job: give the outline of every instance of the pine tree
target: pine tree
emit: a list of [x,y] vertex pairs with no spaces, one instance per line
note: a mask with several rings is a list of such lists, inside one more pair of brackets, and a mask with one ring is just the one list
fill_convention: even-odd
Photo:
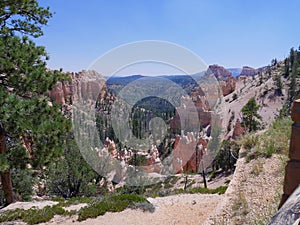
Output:
[[276,75],[275,78],[276,93],[279,95],[282,95],[283,84],[281,78],[281,76],[280,75]]
[[290,63],[292,69],[294,64],[295,58],[295,52],[294,48],[291,48],[290,51]]
[[296,94],[297,83],[296,82],[296,75],[294,74],[291,75],[291,80],[289,86],[289,100],[291,104],[294,101]]
[[246,129],[250,132],[258,130],[260,126],[260,124],[259,120],[263,119],[262,118],[261,115],[258,114],[258,111],[260,107],[257,103],[254,97],[252,97],[242,109],[243,117],[243,124]]
[[5,0],[0,2],[0,165],[1,181],[6,200],[6,204],[11,204],[14,200],[13,188],[11,178],[11,169],[28,169],[28,165],[33,169],[41,169],[44,165],[48,165],[51,161],[60,156],[63,151],[65,142],[65,137],[70,128],[70,123],[62,114],[58,105],[49,103],[49,98],[44,94],[57,83],[57,81],[65,77],[58,71],[49,71],[46,67],[45,61],[48,57],[45,51],[44,47],[36,46],[34,42],[28,38],[31,36],[36,37],[42,35],[41,27],[46,24],[51,15],[48,9],[45,9],[39,6],[36,0],[29,1],[25,0],[11,1],[13,0]]
[[65,198],[69,198],[79,196],[90,196],[95,194],[97,188],[96,186],[97,180],[99,181],[100,177],[85,160],[82,155],[72,135],[67,139],[67,144],[63,154],[63,157],[59,159],[48,168],[46,173],[48,178],[46,184],[47,192],[53,195],[60,196]]
[[259,86],[263,83],[263,79],[262,72],[259,72],[259,81],[258,86]]
[[289,75],[290,68],[289,65],[289,58],[286,58],[284,61],[284,66],[285,64],[284,71],[284,76],[286,79]]

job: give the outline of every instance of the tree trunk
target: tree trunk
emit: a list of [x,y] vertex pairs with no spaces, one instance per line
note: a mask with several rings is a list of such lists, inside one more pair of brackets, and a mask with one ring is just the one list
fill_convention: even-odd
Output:
[[[6,205],[8,205],[14,202],[14,197],[12,183],[11,178],[11,174],[9,170],[7,171],[1,171],[1,180],[2,186],[4,193],[6,201]],[[0,128],[0,154],[5,154],[6,152],[6,141],[5,132],[3,128],[1,126]]]

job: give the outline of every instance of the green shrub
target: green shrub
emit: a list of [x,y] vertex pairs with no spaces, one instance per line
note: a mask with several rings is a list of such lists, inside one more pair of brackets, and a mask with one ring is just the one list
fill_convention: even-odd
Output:
[[227,186],[221,186],[215,189],[212,189],[200,187],[192,188],[187,190],[181,189],[175,189],[173,192],[173,194],[186,194],[186,193],[190,194],[194,194],[198,193],[203,194],[224,194],[226,192],[227,188]]
[[138,195],[132,194],[124,194],[122,195],[112,195],[100,200],[100,202],[95,202],[83,208],[79,211],[78,217],[78,221],[81,221],[85,220],[89,218],[95,218],[101,215],[103,215],[107,212],[119,212],[125,210],[126,208],[134,206],[137,203],[149,203],[146,198]]
[[56,215],[61,215],[68,216],[75,215],[77,212],[74,210],[68,211],[62,208],[63,207],[60,203],[52,206],[47,206],[41,209],[39,209],[35,207],[33,207],[27,210],[21,209],[10,210],[2,213],[0,215],[0,223],[9,221],[22,220],[22,221],[27,223],[28,224],[36,224],[49,221]]
[[129,206],[132,209],[140,209],[144,212],[148,211],[149,212],[153,213],[155,210],[155,208],[151,203],[147,202],[136,202]]
[[[55,197],[57,198],[52,198],[53,201],[59,201],[59,204],[58,205],[62,207],[66,207],[72,205],[74,205],[82,203],[86,203],[88,204],[92,202],[94,198],[90,197],[73,197],[69,199],[65,200],[64,198],[60,197]],[[55,200],[56,199],[58,200]]]
[[9,211],[1,213],[0,216],[0,221],[1,223],[4,222],[17,220],[22,218],[24,210],[20,209],[16,209],[16,210]]
[[255,146],[256,148],[259,138],[259,136],[255,134],[252,133],[244,135],[240,141],[241,145],[247,150],[249,151],[254,149]]
[[104,215],[108,210],[108,206],[106,202],[101,202],[99,203],[84,207],[79,211],[78,217],[78,221],[82,221],[87,219],[90,218],[95,218],[101,215]]
[[238,97],[236,93],[234,93],[232,97],[232,101],[236,100]]
[[73,210],[73,212],[69,212],[65,210],[60,206],[59,205],[55,205],[53,206],[47,206],[41,209],[39,209],[35,207],[33,207],[27,210],[21,209],[11,210],[0,214],[0,222],[14,221],[20,219],[28,224],[36,224],[49,221],[56,215],[71,215],[75,213]]
[[12,181],[14,189],[15,194],[21,196],[22,200],[25,201],[30,201],[33,193],[33,189],[32,189],[34,184],[34,180],[32,175],[32,171],[31,171],[27,169],[12,169],[11,171]]
[[277,154],[288,155],[289,149],[289,144],[291,133],[291,128],[292,122],[290,118],[277,118],[272,124],[266,132],[260,135],[250,134],[244,136],[241,141],[244,148],[248,150],[247,161],[260,157],[270,158],[273,154]]
[[46,171],[46,185],[45,183],[47,193],[50,195],[62,196],[64,198],[70,198],[78,196],[94,196],[97,190],[97,186],[95,182],[99,176],[85,160],[81,154],[79,149],[74,139],[73,140],[70,136],[67,140],[67,144],[62,157],[55,162],[50,165]]
[[52,207],[51,206],[47,206],[42,209],[31,209],[24,211],[22,218],[23,221],[29,224],[35,224],[39,223],[46,222],[52,219],[56,213],[57,211],[59,214],[63,214],[64,210],[61,208],[59,208],[63,211],[61,211],[57,209],[52,209]]
[[[221,148],[214,159],[212,163],[213,170],[215,171],[221,169],[224,171],[228,171],[229,170],[232,172],[234,168],[234,166],[238,157],[239,153],[240,146],[237,142],[233,141],[224,140],[221,145]],[[211,175],[214,176],[214,175],[215,174]]]

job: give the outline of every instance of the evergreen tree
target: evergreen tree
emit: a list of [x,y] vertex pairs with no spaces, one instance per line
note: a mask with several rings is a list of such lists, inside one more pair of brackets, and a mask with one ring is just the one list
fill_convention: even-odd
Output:
[[277,59],[275,58],[271,60],[271,66],[273,66],[277,65]]
[[48,8],[44,8],[39,6],[38,1],[34,0],[2,0],[0,3],[0,31],[1,35],[7,35],[7,34],[11,35],[19,33],[36,37],[43,35],[42,26],[47,24],[48,20],[52,15]]
[[276,90],[275,90],[278,95],[282,95],[283,84],[281,78],[281,76],[280,75],[276,75],[275,78],[275,80]]
[[296,50],[297,62],[299,65],[300,63],[300,50],[298,50],[297,52]]
[[239,146],[233,141],[225,140],[221,142],[221,147],[213,161],[212,164],[213,169],[216,170],[221,169],[226,172],[226,171],[234,169],[234,165],[236,162],[238,155],[239,150]]
[[263,119],[262,118],[261,115],[258,114],[258,111],[260,107],[257,103],[254,97],[252,97],[242,109],[243,117],[243,124],[246,129],[250,132],[258,130],[260,128],[260,124],[259,120]]
[[91,167],[85,160],[81,154],[79,149],[73,137],[70,136],[67,140],[67,144],[62,157],[50,166],[47,171],[47,179],[46,186],[48,193],[63,197],[68,198],[79,196],[93,196],[96,192],[97,189],[96,184],[100,179],[100,177]]
[[296,95],[297,82],[296,81],[296,76],[297,75],[293,74],[292,73],[290,82],[289,87],[289,100],[291,104],[294,100]]
[[289,75],[290,68],[289,65],[289,58],[286,58],[284,61],[284,66],[285,64],[284,71],[284,75],[286,79]]
[[295,52],[294,48],[291,48],[290,51],[290,63],[292,69],[294,64],[295,58]]
[[297,60],[295,60],[292,67],[292,74],[296,76],[298,75],[299,71],[299,64]]
[[263,83],[263,79],[262,72],[259,72],[259,82],[258,86],[259,86]]
[[18,0],[14,1],[10,0],[2,0],[0,4],[0,168],[2,188],[4,192],[7,204],[14,202],[14,197],[11,176],[11,171],[15,169],[19,170],[28,169],[28,164],[33,169],[41,169],[44,165],[48,165],[51,161],[60,156],[63,151],[65,142],[65,136],[68,132],[70,127],[70,123],[62,114],[59,106],[54,103],[53,107],[45,93],[49,90],[53,88],[57,81],[65,77],[58,71],[49,71],[46,67],[45,60],[48,58],[44,48],[36,45],[29,37],[37,37],[42,35],[41,27],[46,24],[51,15],[48,9],[45,9],[39,6],[37,0]]

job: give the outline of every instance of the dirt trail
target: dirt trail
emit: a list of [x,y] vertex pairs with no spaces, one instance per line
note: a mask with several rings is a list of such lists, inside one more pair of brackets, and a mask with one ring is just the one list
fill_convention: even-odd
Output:
[[148,224],[155,225],[164,225],[171,224],[189,225],[202,224],[207,218],[217,205],[222,200],[223,196],[215,194],[213,195],[207,194],[184,194],[180,195],[176,195],[172,196],[155,198],[155,199],[150,198],[149,200],[155,207],[155,213],[143,212],[140,210],[136,210],[126,209],[125,211],[117,213],[107,213],[103,216],[100,216],[94,219],[89,219],[85,221],[79,222],[76,221],[76,216],[67,219],[57,216],[49,222],[44,224],[53,224],[80,225],[99,224],[108,225],[112,224],[117,225],[144,225]]
[[[218,203],[222,201],[223,196],[216,194],[183,194],[179,195],[176,195],[164,197],[152,198],[147,199],[155,206],[155,211],[152,213],[148,212],[144,212],[141,210],[137,210],[127,209],[124,211],[116,213],[107,213],[103,216],[100,216],[94,219],[90,219],[80,222],[77,221],[77,216],[67,217],[56,215],[53,219],[46,223],[41,223],[41,225],[54,225],[58,224],[65,225],[88,225],[92,224],[111,225],[111,224],[118,225],[145,225],[149,224],[154,225],[189,225],[202,224],[214,210],[217,206]],[[16,208],[29,208],[33,206],[41,208],[45,206],[45,203],[41,202],[26,203],[24,207],[23,207],[22,203],[11,204],[10,209]],[[2,224],[4,225],[25,225],[26,223],[17,221],[13,222],[8,222]],[[77,210],[84,205],[75,205],[71,208]],[[52,205],[52,201],[50,205]]]

